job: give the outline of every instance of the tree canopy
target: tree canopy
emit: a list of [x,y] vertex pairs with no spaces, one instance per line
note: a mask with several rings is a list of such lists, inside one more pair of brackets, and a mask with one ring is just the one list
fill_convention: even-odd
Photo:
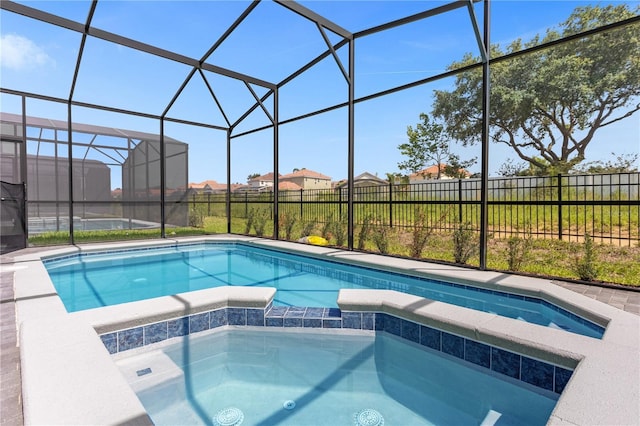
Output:
[[442,124],[430,119],[427,114],[421,113],[420,118],[421,122],[417,123],[416,128],[408,126],[407,130],[408,142],[399,145],[398,148],[403,155],[408,159],[397,164],[399,169],[411,173],[416,173],[420,171],[430,164],[437,165],[437,174],[436,179],[440,179],[443,172],[448,176],[453,177],[465,177],[465,168],[474,164],[476,160],[461,161],[459,157],[450,150],[450,143],[445,132]]
[[[585,159],[585,151],[597,130],[629,117],[640,109],[640,25],[637,21],[609,31],[595,34],[491,63],[489,124],[491,140],[511,147],[519,157],[534,167],[550,173],[567,172]],[[478,67],[457,74],[454,90],[436,90],[432,115],[443,120],[448,134],[465,146],[480,142],[482,131],[482,70]],[[518,39],[504,49],[497,45],[492,45],[490,58],[494,59],[564,37],[635,17],[640,13],[640,6],[634,12],[626,5],[600,7],[596,6],[577,7],[558,29],[549,29],[543,37],[539,35],[527,42]],[[453,70],[479,63],[481,59],[467,53],[461,61],[452,63],[448,69]]]

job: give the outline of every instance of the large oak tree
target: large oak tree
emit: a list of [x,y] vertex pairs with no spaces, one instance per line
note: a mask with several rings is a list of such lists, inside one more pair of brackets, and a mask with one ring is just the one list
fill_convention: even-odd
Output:
[[[640,109],[640,23],[636,22],[614,29],[492,63],[490,77],[490,137],[494,142],[509,145],[518,156],[534,167],[546,170],[548,173],[567,172],[585,159],[585,151],[597,130],[629,117]],[[482,118],[482,72],[480,66],[457,74],[453,91],[436,90],[432,115],[443,120],[450,136],[465,145],[473,145],[481,140]],[[640,7],[632,11],[627,5],[598,7],[578,7],[558,29],[549,29],[543,37],[539,35],[527,42],[518,39],[504,49],[497,45],[491,45],[491,58],[497,58],[554,40],[636,17],[640,12]],[[453,70],[478,63],[479,58],[467,53],[461,61],[452,63],[448,68]],[[623,141],[611,141],[612,147]],[[630,140],[626,143],[638,143]]]

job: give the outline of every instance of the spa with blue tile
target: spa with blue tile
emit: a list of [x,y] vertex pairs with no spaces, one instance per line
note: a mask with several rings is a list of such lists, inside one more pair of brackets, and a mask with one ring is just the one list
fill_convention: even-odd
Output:
[[316,308],[269,306],[265,309],[257,308],[223,308],[118,331],[102,334],[100,338],[110,354],[126,351],[172,338],[200,332],[224,326],[243,326],[352,329],[356,330],[383,331],[478,366],[557,394],[561,393],[571,377],[572,370],[567,369],[427,326],[388,314],[376,312],[357,312],[341,311],[335,308]]

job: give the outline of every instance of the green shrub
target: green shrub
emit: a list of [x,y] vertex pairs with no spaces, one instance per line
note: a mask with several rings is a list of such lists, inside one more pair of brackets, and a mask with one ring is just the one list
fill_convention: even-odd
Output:
[[252,228],[254,223],[256,214],[256,210],[252,207],[247,213],[247,217],[245,227],[244,234],[250,234]]
[[327,240],[328,242],[331,238],[332,230],[334,219],[334,215],[332,212],[323,224],[322,223],[321,232],[321,236]]
[[533,241],[530,230],[524,238],[518,237],[510,237],[507,241],[507,249],[508,271],[520,271],[528,259],[532,246]]
[[336,240],[336,245],[340,246],[344,246],[347,238],[347,219],[345,215],[343,217],[338,219],[331,222],[331,230]]
[[363,219],[362,225],[359,227],[358,237],[357,248],[362,251],[365,247],[365,243],[372,231],[373,215],[367,214]]
[[575,260],[574,269],[581,280],[592,281],[596,279],[599,273],[599,269],[596,264],[596,248],[592,238],[589,233],[585,233],[584,242],[582,246],[582,255]]
[[304,224],[302,228],[301,237],[311,236],[316,226],[316,220],[312,220],[305,223]]
[[453,233],[454,255],[454,262],[460,264],[466,264],[470,258],[478,252],[479,248],[479,242],[476,233],[475,227],[469,223],[464,224],[460,222],[457,225]]
[[204,214],[197,209],[193,205],[190,209],[189,216],[189,226],[198,228],[202,228],[203,224]]
[[266,225],[269,218],[269,213],[267,209],[257,209],[255,213],[254,220],[254,227],[256,234],[256,236],[260,237],[264,236]]
[[298,220],[297,216],[295,214],[287,213],[281,213],[279,218],[280,228],[284,231],[285,239],[287,240],[291,240],[292,232],[293,234],[293,229],[296,224]]
[[390,243],[389,241],[393,232],[392,228],[382,225],[373,228],[372,233],[372,239],[378,250],[382,254],[389,254]]
[[409,248],[411,257],[417,258],[421,257],[423,251],[427,243],[427,242],[433,231],[433,227],[428,225],[428,217],[424,210],[417,208],[414,215],[414,220],[411,243]]

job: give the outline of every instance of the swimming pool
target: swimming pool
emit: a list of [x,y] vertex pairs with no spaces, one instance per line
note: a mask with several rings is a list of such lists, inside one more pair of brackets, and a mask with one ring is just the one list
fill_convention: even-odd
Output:
[[598,338],[602,336],[604,328],[540,299],[428,279],[262,248],[240,243],[198,243],[159,248],[149,248],[79,254],[47,259],[44,263],[58,294],[69,312],[77,311],[221,286],[248,286],[273,287],[278,290],[272,304],[279,306],[336,307],[339,289],[389,289],[537,324]]
[[344,335],[336,333],[240,330],[234,329],[195,336],[117,360],[117,364],[156,425],[191,424],[242,425],[377,425],[482,424],[541,425],[546,423],[557,401],[558,396],[496,374],[490,374],[469,364],[425,349],[385,333]]

